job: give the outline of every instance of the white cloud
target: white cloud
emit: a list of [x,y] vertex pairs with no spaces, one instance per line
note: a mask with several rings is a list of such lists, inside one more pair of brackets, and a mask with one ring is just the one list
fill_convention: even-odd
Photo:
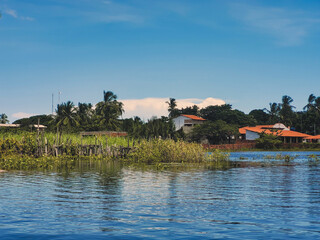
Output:
[[24,118],[28,118],[32,116],[39,115],[37,114],[29,113],[20,112],[12,114],[12,117],[18,119]]
[[[138,116],[144,120],[150,119],[153,116],[168,116],[168,104],[166,103],[170,98],[146,98],[144,99],[132,99],[120,100],[124,105],[125,114],[123,114],[123,118],[130,118],[136,116]],[[210,105],[222,105],[226,103],[222,100],[213,98],[209,97],[211,98],[201,99],[192,98],[190,99],[176,99],[178,109],[179,108],[183,108],[191,106],[196,105],[200,108],[206,107]]]
[[17,11],[16,11],[12,9],[6,8],[8,9],[5,9],[4,13],[14,18],[26,21],[33,21],[34,19],[30,17],[20,16],[18,15]]
[[278,43],[281,45],[285,45],[289,46],[298,45],[314,30],[314,26],[320,23],[320,19],[319,16],[314,16],[310,13],[282,8],[269,7],[252,5],[242,4],[232,4],[231,7],[231,14],[239,20],[245,23],[249,27],[256,31],[260,32],[263,34],[268,34],[276,38]]
[[9,15],[15,18],[18,18],[18,15],[16,11],[11,9],[6,9],[4,12],[8,15]]

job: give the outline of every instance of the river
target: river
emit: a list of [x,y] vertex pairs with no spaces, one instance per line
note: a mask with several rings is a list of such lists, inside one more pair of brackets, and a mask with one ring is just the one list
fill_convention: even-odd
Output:
[[[289,166],[248,167],[234,168],[226,170],[195,169],[158,171],[125,167],[110,163],[102,166],[90,166],[57,172],[29,171],[10,171],[0,174],[0,239],[154,239],[320,239],[320,163],[308,161],[308,155],[319,153],[301,152],[287,152],[295,158]],[[262,152],[246,152],[242,153],[231,153],[231,159],[238,161],[267,161],[266,156],[278,153]]]

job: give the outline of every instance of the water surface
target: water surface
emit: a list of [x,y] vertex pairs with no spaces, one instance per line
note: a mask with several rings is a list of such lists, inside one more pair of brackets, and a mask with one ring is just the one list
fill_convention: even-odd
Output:
[[[284,154],[299,155],[295,160],[300,164],[288,166],[232,168],[228,170],[210,170],[198,169],[179,171],[172,170],[160,171],[134,169],[114,164],[105,164],[101,166],[91,166],[63,172],[12,171],[0,174],[0,239],[172,239],[320,239],[320,165],[313,162],[308,162],[308,154],[290,152]],[[249,152],[245,153],[232,153],[231,158],[240,161],[244,157],[256,161],[263,160],[262,153]]]

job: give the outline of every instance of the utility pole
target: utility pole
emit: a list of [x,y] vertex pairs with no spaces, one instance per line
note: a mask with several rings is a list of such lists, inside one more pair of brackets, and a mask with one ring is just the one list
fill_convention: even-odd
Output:
[[54,94],[52,92],[52,116],[54,112]]
[[61,91],[59,91],[58,94],[58,104],[60,105]]

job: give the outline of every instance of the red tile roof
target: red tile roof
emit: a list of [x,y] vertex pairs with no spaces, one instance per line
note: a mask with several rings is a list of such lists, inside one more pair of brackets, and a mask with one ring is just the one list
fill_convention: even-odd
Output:
[[[263,133],[276,135],[284,137],[295,137],[306,138],[310,137],[310,135],[294,131],[289,130],[285,130],[274,128],[272,127],[275,125],[257,125],[259,126],[251,127],[247,127],[239,128],[239,133],[242,134],[246,134],[246,130],[258,133]],[[320,139],[320,135],[319,135],[319,139]],[[314,139],[318,139],[318,138],[314,138]]]
[[277,135],[283,137],[298,137],[303,138],[310,137],[310,135],[294,131],[288,130],[284,130],[276,129],[272,130],[268,129],[261,129],[261,128],[257,126],[258,127],[246,127],[246,130],[258,133],[263,133]]
[[316,140],[320,139],[320,135],[315,135],[317,136],[310,136],[305,138],[305,139],[310,140]]
[[195,120],[205,121],[206,120],[202,118],[194,115],[182,115],[182,116]]

